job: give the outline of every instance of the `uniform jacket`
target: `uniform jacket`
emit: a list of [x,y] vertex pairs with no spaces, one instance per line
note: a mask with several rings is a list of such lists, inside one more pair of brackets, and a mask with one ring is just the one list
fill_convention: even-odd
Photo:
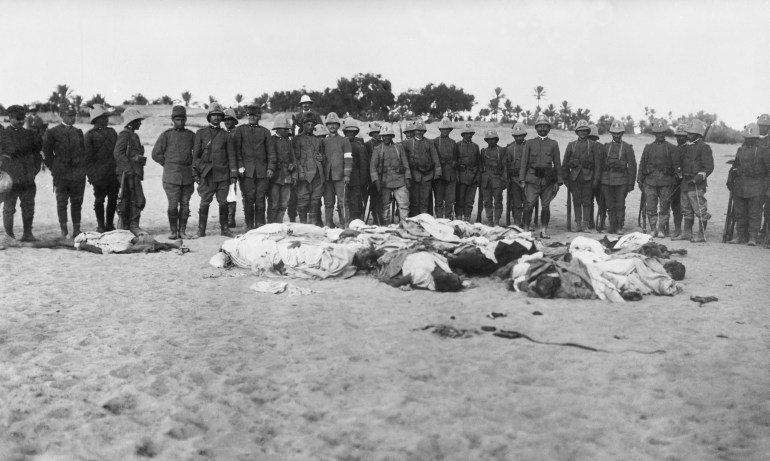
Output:
[[471,141],[465,141],[464,139],[457,142],[458,158],[458,167],[459,182],[463,184],[470,185],[478,182],[478,177],[480,165],[480,150],[478,145]]
[[594,182],[598,183],[601,166],[601,160],[602,146],[600,143],[586,139],[582,141],[578,139],[569,143],[565,151],[562,169],[562,177],[574,181]]
[[35,114],[28,114],[25,118],[23,127],[30,130],[42,139],[49,125],[43,121],[42,118]]
[[324,165],[324,179],[335,181],[343,180],[344,177],[350,177],[352,169],[352,147],[350,141],[338,133],[334,135],[330,135],[322,139],[326,161]]
[[521,165],[525,143],[518,144],[514,141],[507,146],[505,150],[505,156],[507,179],[506,177],[507,182],[518,182],[518,176]]
[[[382,143],[374,148],[370,165],[370,175],[373,182],[380,181],[380,187],[394,189],[402,187],[406,185],[406,179],[411,179],[411,174],[407,157],[403,147],[399,144],[393,143],[389,145]],[[399,173],[399,168],[403,171]]]
[[601,185],[615,186],[624,185],[633,187],[636,177],[636,169],[637,167],[633,147],[621,139],[621,143],[609,142],[604,144],[601,159]]
[[225,129],[208,126],[199,130],[195,134],[193,150],[193,176],[203,179],[211,173],[213,182],[228,181],[238,177],[238,168],[231,135]]
[[115,180],[116,164],[114,153],[118,135],[114,129],[109,127],[103,128],[93,128],[86,132],[84,136],[85,159],[87,166],[87,174],[91,184],[98,184],[108,181]]
[[563,183],[560,153],[559,147],[557,142],[549,138],[542,138],[538,137],[526,141],[522,158],[521,167],[519,171],[519,181],[536,184],[546,185],[556,182]]
[[403,141],[402,145],[406,153],[411,170],[412,180],[417,182],[428,181],[432,180],[436,177],[440,177],[442,173],[441,166],[438,155],[432,142],[426,138],[419,140],[412,138]]
[[737,197],[746,198],[761,196],[765,194],[768,186],[768,174],[770,171],[770,152],[767,148],[756,146],[749,147],[745,146],[740,146],[737,151],[733,168],[737,170],[737,176],[731,190]]
[[[713,154],[710,146],[701,139],[697,141],[689,144],[682,158],[682,169],[683,179],[681,187],[681,191],[686,191],[695,190],[696,185],[690,181],[699,173],[704,173],[707,178],[714,170]],[[698,188],[703,188],[708,186],[705,177],[703,182],[697,185]]]
[[370,161],[366,146],[361,138],[354,138],[351,142],[352,152],[352,168],[349,186],[366,186],[369,182],[369,163]]
[[440,165],[441,173],[436,177],[448,182],[453,182],[458,180],[457,162],[458,158],[458,150],[457,143],[448,137],[440,136],[432,140]]
[[491,147],[481,148],[481,175],[479,187],[484,188],[488,187],[495,188],[506,188],[508,175],[506,161],[506,149],[499,146]]
[[10,175],[14,185],[24,186],[34,184],[35,176],[40,170],[42,163],[42,158],[40,154],[41,146],[41,138],[30,130],[22,128],[17,129],[10,125],[5,128],[0,128],[0,156],[2,156],[2,164],[1,169]]
[[301,134],[294,137],[293,142],[294,151],[298,161],[298,180],[312,182],[315,177],[320,176],[323,183],[323,174],[324,168],[322,159],[324,150],[322,140],[312,135]]
[[242,167],[245,169],[244,176],[248,178],[257,178],[262,179],[267,178],[267,169],[275,171],[276,167],[276,155],[271,134],[267,128],[257,125],[241,125],[236,127],[232,135],[234,149],[238,168]]
[[144,156],[144,148],[138,135],[132,130],[128,128],[124,128],[119,134],[115,146],[113,153],[116,164],[116,176],[121,177],[124,172],[128,175],[136,175],[140,180],[143,179],[144,167],[146,160]]
[[665,186],[674,185],[676,181],[675,173],[681,168],[681,159],[679,151],[676,146],[666,141],[662,142],[655,142],[645,145],[639,164],[637,182],[649,186]]
[[176,185],[189,185],[193,183],[192,164],[193,166],[193,150],[195,139],[195,135],[191,130],[184,128],[180,130],[172,128],[161,133],[152,151],[152,158],[158,163],[163,166],[163,182]]
[[[293,179],[295,183],[298,177],[298,162],[296,158],[291,137],[283,138],[279,136],[274,136],[273,143],[275,147],[277,163],[275,172],[270,181],[280,185],[287,184],[291,184]],[[294,165],[293,171],[289,171],[289,165]]]
[[84,178],[86,174],[86,167],[84,137],[82,130],[73,126],[68,126],[64,124],[60,124],[47,130],[43,139],[43,151],[45,155],[44,162],[56,179],[77,180]]

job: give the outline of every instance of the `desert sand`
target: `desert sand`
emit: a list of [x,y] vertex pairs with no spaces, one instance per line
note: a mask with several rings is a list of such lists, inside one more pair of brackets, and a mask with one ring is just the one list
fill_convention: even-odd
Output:
[[[258,279],[244,270],[220,271],[207,264],[224,240],[218,233],[216,206],[209,219],[210,237],[186,242],[192,252],[103,256],[76,251],[10,248],[0,252],[0,460],[302,460],[306,459],[385,460],[764,460],[770,451],[770,314],[768,307],[770,250],[720,244],[727,199],[725,164],[738,146],[713,145],[716,166],[707,195],[712,216],[705,245],[661,240],[666,246],[688,249],[683,293],[673,297],[647,297],[635,303],[536,299],[508,291],[503,282],[474,278],[477,287],[454,294],[397,290],[363,274],[348,280],[291,281],[318,292],[310,296],[259,294],[247,288]],[[516,330],[543,341],[578,343],[610,352],[598,352],[498,338],[486,332],[455,340],[420,330],[431,323],[480,330],[481,325]],[[168,230],[160,166],[149,159],[144,184],[148,201],[141,227],[164,240]],[[37,237],[54,238],[58,230],[50,173],[39,174],[35,228]],[[169,108],[157,108],[138,133],[149,155],[160,132],[170,126]],[[552,208],[554,240],[565,242],[578,235],[565,232],[565,192],[562,188]],[[83,230],[96,230],[90,186],[83,206]],[[640,191],[629,194],[626,230],[635,230]],[[626,136],[639,157],[650,136]],[[563,151],[573,132],[552,131]],[[720,298],[701,307],[688,298],[694,295]],[[193,196],[190,232],[197,223],[198,196]],[[497,127],[503,145],[511,142],[510,127]],[[482,129],[496,124],[479,123],[475,141],[483,146]],[[201,126],[205,120],[197,114],[188,123]],[[436,124],[429,125],[428,137],[438,136]],[[508,315],[494,320],[486,316],[493,311]],[[238,233],[244,230],[239,203]]]

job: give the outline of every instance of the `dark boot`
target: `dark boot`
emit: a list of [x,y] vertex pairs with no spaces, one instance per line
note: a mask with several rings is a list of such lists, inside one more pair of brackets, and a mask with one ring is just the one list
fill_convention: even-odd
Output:
[[308,217],[307,220],[308,224],[312,224],[318,226],[317,221],[318,223],[318,218],[316,214],[311,212],[312,213],[308,213]]
[[198,229],[196,235],[192,238],[200,238],[206,236],[206,229],[209,211],[209,206],[208,205],[204,206],[200,206],[199,211],[199,220]]
[[129,226],[129,230],[136,236],[142,235],[147,233],[140,227],[140,214],[135,214],[132,218]]
[[74,238],[78,236],[81,232],[80,225],[79,223],[73,223],[73,230],[72,237]]
[[65,239],[68,238],[69,235],[68,226],[66,222],[62,223],[60,223],[60,226],[61,238]]
[[102,233],[106,232],[105,221],[105,212],[103,203],[95,203],[94,208],[97,221],[97,232]]
[[234,228],[236,227],[236,223],[235,219],[236,215],[236,202],[228,202],[228,227],[230,228]]
[[9,213],[3,213],[3,219],[4,229],[7,236],[15,240],[15,236],[13,231],[14,219],[14,215]]
[[658,220],[657,215],[653,216],[648,216],[648,222],[650,230],[649,234],[653,236],[655,238],[660,237],[661,233],[659,232],[658,225]]
[[749,239],[747,243],[748,246],[756,246],[758,241],[758,234],[753,232],[750,232],[749,235]]
[[692,231],[694,220],[690,219],[685,219],[682,233],[676,237],[672,237],[671,240],[690,240],[692,237]]
[[246,232],[255,228],[254,220],[255,218],[255,209],[253,203],[248,205],[244,205],[244,216],[246,223]]
[[106,206],[105,225],[104,227],[106,232],[115,230],[114,219],[116,211],[116,206],[108,201]]
[[226,237],[233,238],[234,234],[229,230],[228,223],[228,217],[229,205],[225,204],[219,206],[219,219],[220,223],[221,235]]
[[333,213],[334,209],[332,208],[326,208],[325,211],[326,211],[325,216],[326,227],[330,228],[334,228],[335,226],[333,220]]
[[175,210],[167,212],[169,223],[170,229],[170,233],[168,237],[171,240],[176,240],[178,237],[178,212]]
[[299,209],[298,212],[299,222],[305,225],[308,221],[308,217],[307,210],[305,209]]
[[582,207],[581,206],[577,206],[574,210],[575,214],[575,227],[574,232],[584,232],[583,225]]
[[699,221],[699,225],[697,231],[697,233],[691,238],[691,242],[696,243],[701,243],[705,242],[705,235],[706,226],[707,222],[700,220]]
[[23,235],[20,241],[29,242],[33,242],[37,240],[32,233],[32,228],[33,216],[26,216],[22,215],[23,227]]
[[265,211],[266,211],[264,207],[256,206],[255,220],[255,224],[257,228],[258,228],[265,225]]
[[675,229],[674,231],[670,236],[672,240],[680,236],[682,232],[682,225],[681,220],[675,220]]
[[177,231],[177,237],[180,239],[189,239],[189,237],[186,233],[187,224],[188,220],[188,217],[180,217],[179,220],[179,225]]

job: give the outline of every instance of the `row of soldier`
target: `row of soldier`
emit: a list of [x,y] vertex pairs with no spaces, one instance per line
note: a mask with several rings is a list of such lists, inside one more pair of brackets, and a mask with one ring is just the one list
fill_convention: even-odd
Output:
[[[185,128],[186,108],[177,105],[172,111],[172,127],[160,135],[151,157],[163,166],[163,186],[168,198],[168,216],[172,239],[185,238],[194,181],[201,199],[196,237],[205,237],[210,203],[217,197],[221,235],[232,236],[235,210],[226,200],[231,184],[240,183],[247,229],[282,220],[288,208],[290,219],[321,225],[321,200],[325,206],[325,224],[332,227],[335,205],[343,228],[353,219],[364,219],[367,202],[377,225],[391,222],[391,201],[401,217],[431,212],[440,217],[470,220],[477,192],[490,225],[499,225],[505,205],[506,220],[527,228],[540,207],[540,237],[549,239],[550,203],[566,182],[578,232],[596,227],[612,233],[623,233],[626,197],[637,182],[643,193],[643,206],[655,236],[669,236],[669,210],[673,210],[675,230],[670,237],[702,242],[709,217],[705,183],[714,166],[710,147],[703,141],[707,127],[699,120],[676,129],[677,147],[665,140],[669,127],[662,119],[652,123],[656,141],[645,146],[638,171],[632,146],[621,139],[626,128],[618,121],[611,126],[612,142],[600,145],[596,128],[581,120],[575,130],[578,138],[567,146],[562,164],[558,143],[548,137],[550,122],[543,116],[535,122],[537,137],[526,141],[527,131],[521,123],[513,127],[514,142],[505,147],[498,146],[499,137],[494,130],[484,132],[484,149],[471,140],[475,133],[470,123],[463,124],[459,143],[448,137],[454,126],[445,119],[439,124],[440,136],[432,141],[425,138],[426,126],[420,121],[408,123],[398,144],[392,125],[370,124],[368,142],[357,136],[360,129],[352,119],[341,120],[332,112],[324,120],[309,107],[313,102],[303,95],[302,110],[292,121],[277,118],[273,135],[259,124],[261,113],[257,107],[247,107],[248,124],[239,126],[234,111],[213,103],[207,115],[208,126],[195,133]],[[8,109],[11,125],[3,133],[4,170],[10,173],[15,185],[6,197],[3,217],[6,234],[13,237],[13,216],[17,199],[21,200],[24,240],[35,239],[31,232],[35,190],[34,179],[42,160],[52,171],[62,236],[67,236],[67,206],[69,201],[74,235],[80,232],[80,214],[86,175],[93,186],[98,232],[113,230],[116,211],[127,229],[140,233],[139,218],[146,202],[142,189],[144,149],[136,133],[144,117],[132,108],[123,113],[125,128],[119,135],[107,126],[110,113],[99,105],[90,112],[93,128],[85,134],[73,126],[76,112],[71,105],[60,110],[63,122],[40,137],[20,126],[25,114],[19,105]],[[748,146],[740,148],[735,165],[737,184],[743,184],[748,176],[759,179],[762,201],[767,190],[767,168],[758,170],[756,158],[766,158],[766,150],[757,144],[750,169],[740,156],[770,123],[761,117],[758,125],[743,132]],[[746,186],[735,192],[734,210],[738,232],[735,242],[757,243],[756,200],[742,201]],[[594,223],[594,200],[599,206],[598,222]]]

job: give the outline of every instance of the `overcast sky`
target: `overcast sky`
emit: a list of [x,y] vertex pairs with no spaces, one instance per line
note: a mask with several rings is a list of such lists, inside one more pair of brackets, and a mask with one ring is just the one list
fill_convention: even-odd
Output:
[[589,107],[596,118],[600,114],[643,116],[645,105],[676,115],[701,109],[715,113],[737,129],[770,109],[770,1],[525,1],[449,0],[340,1],[130,0],[2,1],[4,39],[0,45],[0,103],[6,105],[46,100],[57,84],[66,83],[86,99],[99,92],[116,105],[139,91],[151,99],[167,94],[178,99],[183,90],[191,90],[194,100],[207,102],[210,94],[228,106],[237,92],[250,99],[262,93],[305,87],[314,91],[335,86],[337,78],[361,72],[379,73],[392,82],[394,94],[432,82],[454,84],[477,96],[476,112],[486,105],[498,85],[515,104],[534,109],[533,87],[543,85],[548,93],[543,105],[568,100],[574,109]]

